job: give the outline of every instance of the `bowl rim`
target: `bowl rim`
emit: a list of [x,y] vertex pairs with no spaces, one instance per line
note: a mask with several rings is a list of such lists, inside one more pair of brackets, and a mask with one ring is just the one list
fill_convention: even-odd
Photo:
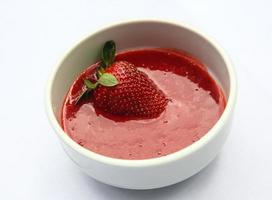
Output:
[[[78,153],[88,158],[105,164],[117,166],[130,167],[145,167],[165,164],[177,160],[187,157],[203,147],[217,135],[231,116],[233,110],[236,102],[237,94],[237,81],[236,74],[231,61],[224,49],[211,37],[199,30],[181,22],[165,20],[142,19],[140,20],[127,20],[120,22],[112,23],[90,33],[70,48],[67,51],[55,67],[50,75],[46,85],[45,104],[47,116],[53,128],[60,139]],[[227,70],[230,82],[229,97],[224,111],[219,119],[216,123],[200,140],[178,151],[172,153],[165,156],[153,158],[137,160],[119,159],[106,156],[93,152],[79,145],[64,132],[54,114],[53,108],[51,104],[51,98],[53,82],[56,74],[63,61],[68,57],[71,52],[87,40],[94,35],[112,28],[114,27],[135,24],[139,23],[153,23],[166,24],[186,29],[203,38],[215,48],[221,56],[226,65]]]

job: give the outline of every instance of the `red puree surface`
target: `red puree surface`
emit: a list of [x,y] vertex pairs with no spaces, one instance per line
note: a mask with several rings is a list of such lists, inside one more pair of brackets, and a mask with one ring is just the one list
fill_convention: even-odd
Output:
[[145,159],[163,156],[180,150],[190,145],[198,140],[210,130],[220,117],[225,107],[225,98],[222,91],[208,73],[204,65],[186,53],[174,50],[164,49],[145,49],[141,50],[128,51],[118,54],[115,60],[124,60],[134,64],[148,75],[166,95],[170,100],[164,112],[157,118],[153,119],[133,120],[129,120],[111,117],[111,119],[96,113],[90,98],[83,100],[78,105],[74,105],[75,99],[81,92],[83,88],[83,79],[90,78],[92,72],[98,64],[96,63],[83,72],[73,84],[67,96],[63,107],[62,116],[62,122],[64,131],[75,141],[82,146],[96,153],[111,157],[123,159]]

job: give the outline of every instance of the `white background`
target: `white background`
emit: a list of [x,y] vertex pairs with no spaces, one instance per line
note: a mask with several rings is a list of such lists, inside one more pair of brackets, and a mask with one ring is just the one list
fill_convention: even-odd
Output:
[[[130,1],[108,1],[104,0],[94,1],[88,0],[64,1],[16,1],[0,0],[0,138],[0,199],[59,199],[97,200],[104,199],[129,200],[144,199],[193,200],[197,199],[206,200],[235,200],[272,199],[272,88],[272,1],[237,1],[233,0],[223,1],[160,1],[156,0],[142,1],[138,0]],[[136,191],[119,189],[99,183],[81,173],[65,154],[47,120],[44,109],[44,87],[49,74],[62,55],[76,42],[84,36],[102,26],[122,20],[147,18],[166,19],[184,22],[202,30],[215,38],[229,53],[235,65],[239,80],[239,93],[232,133],[218,158],[200,173],[182,183],[161,189],[146,191]]]

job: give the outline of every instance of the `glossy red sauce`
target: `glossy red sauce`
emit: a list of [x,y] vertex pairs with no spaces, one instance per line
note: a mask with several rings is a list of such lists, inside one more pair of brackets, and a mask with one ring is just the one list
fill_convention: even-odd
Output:
[[146,49],[140,50],[129,51],[118,54],[115,60],[124,60],[133,63],[141,70],[145,72],[170,99],[165,111],[157,119],[131,120],[127,120],[123,118],[107,117],[102,114],[98,114],[93,107],[90,98],[84,100],[77,105],[74,105],[74,101],[81,92],[83,87],[83,79],[90,78],[90,74],[98,64],[94,64],[84,71],[72,85],[65,101],[62,112],[62,123],[64,131],[75,141],[82,146],[96,153],[111,157],[123,159],[144,159],[164,156],[182,149],[190,145],[198,140],[210,130],[220,117],[225,107],[225,98],[222,91],[209,74],[203,64],[187,54],[179,51],[166,49]]

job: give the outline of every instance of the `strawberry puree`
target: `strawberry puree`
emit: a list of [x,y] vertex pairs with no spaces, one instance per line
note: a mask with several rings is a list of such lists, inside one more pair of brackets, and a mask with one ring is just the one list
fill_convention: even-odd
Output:
[[197,141],[209,131],[220,117],[225,107],[225,98],[222,91],[208,73],[205,67],[198,61],[185,53],[179,51],[166,49],[144,49],[124,52],[117,55],[116,60],[124,60],[132,63],[148,75],[170,100],[167,105],[166,109],[158,118],[152,119],[133,120],[124,118],[117,118],[113,116],[106,116],[96,111],[93,107],[90,98],[84,100],[77,105],[74,105],[76,97],[80,94],[83,87],[82,79],[89,78],[91,73],[98,64],[94,64],[81,74],[71,87],[64,104],[62,114],[62,122],[64,131],[75,141],[82,146],[96,153],[111,157],[123,159],[144,159],[164,156],[182,149]]

